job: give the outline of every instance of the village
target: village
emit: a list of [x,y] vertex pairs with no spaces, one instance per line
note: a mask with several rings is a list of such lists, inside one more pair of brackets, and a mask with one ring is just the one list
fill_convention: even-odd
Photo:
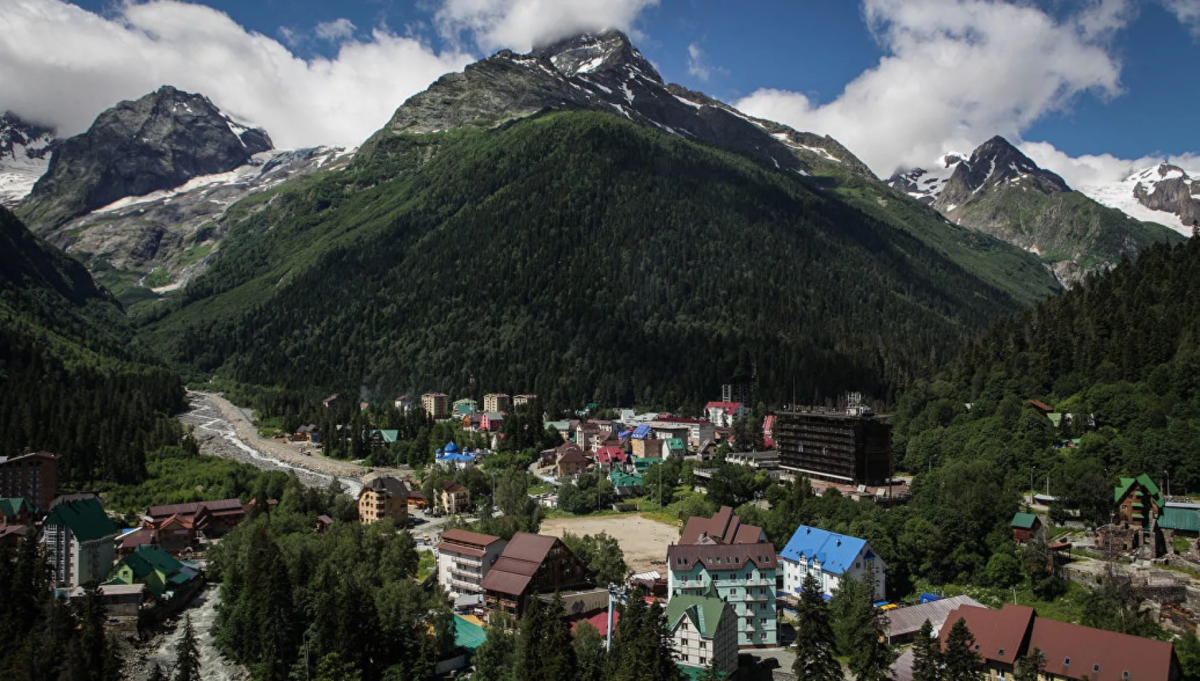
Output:
[[[470,529],[478,520],[499,515],[493,495],[482,507],[467,487],[446,478],[429,492],[417,470],[366,474],[357,495],[357,521],[364,525],[393,522],[397,532],[409,532],[431,564],[419,578],[425,589],[439,588],[452,603],[457,650],[438,664],[439,673],[470,673],[472,657],[499,613],[518,620],[535,600],[560,599],[573,628],[585,622],[611,642],[624,606],[635,596],[662,604],[678,666],[693,679],[711,668],[732,678],[745,668],[772,669],[778,678],[788,678],[804,579],[814,576],[824,599],[831,600],[845,581],[866,584],[890,645],[907,646],[927,620],[942,640],[959,619],[968,623],[991,679],[1005,679],[1031,648],[1046,656],[1046,679],[1172,681],[1180,676],[1172,644],[1044,618],[1031,607],[1010,603],[994,608],[965,595],[920,594],[903,602],[889,601],[888,566],[866,539],[799,524],[781,547],[727,505],[710,514],[671,519],[639,514],[636,499],[656,494],[644,481],[672,459],[688,462],[696,494],[704,495],[720,460],[788,486],[802,479],[818,494],[832,493],[889,508],[908,502],[910,479],[894,475],[889,424],[853,398],[842,408],[794,408],[767,415],[760,424],[761,451],[731,450],[736,426],[750,417],[734,386],[726,386],[722,400],[707,403],[703,419],[613,409],[614,418],[589,418],[597,405],[584,408],[576,419],[544,420],[544,429],[560,434],[561,444],[541,452],[527,470],[538,483],[527,496],[549,514],[537,533],[517,532],[506,538]],[[53,567],[55,588],[67,599],[81,598],[87,585],[96,583],[113,623],[141,628],[181,615],[207,583],[205,554],[231,530],[258,513],[270,513],[279,500],[230,498],[148,507],[132,528],[106,512],[100,494],[59,492],[59,456],[39,452],[0,460],[0,547],[17,547],[25,535],[36,534]],[[1120,573],[1145,594],[1143,605],[1164,628],[1195,633],[1200,602],[1200,503],[1166,495],[1149,475],[1121,479],[1113,494],[1111,522],[1101,527],[1051,526],[1049,510],[1057,499],[1030,491],[1027,505],[1011,521],[1012,544],[1043,546],[1047,569],[1079,583],[1095,585],[1107,574]],[[486,394],[481,410],[470,398],[451,403],[445,393],[395,399],[398,411],[421,410],[432,421],[452,424],[465,435],[489,438],[489,447],[471,449],[451,441],[439,446],[431,474],[487,467],[509,414],[537,403],[534,395]],[[602,533],[619,544],[626,573],[602,584],[565,539]],[[586,474],[609,481],[612,502],[580,516],[558,509],[568,491]],[[278,438],[300,453],[321,457],[322,432],[306,424]],[[897,681],[912,680],[913,649],[903,646],[890,675]],[[326,533],[339,521],[323,514],[312,519],[312,533]],[[382,446],[396,439],[395,432],[375,428],[369,437]],[[1030,403],[1048,418],[1059,417],[1046,404]],[[335,394],[321,404],[334,409],[341,398]]]

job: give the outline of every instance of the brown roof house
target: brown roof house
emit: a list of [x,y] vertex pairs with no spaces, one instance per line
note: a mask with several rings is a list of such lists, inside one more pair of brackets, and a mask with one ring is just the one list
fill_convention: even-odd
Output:
[[469,489],[458,483],[447,481],[442,483],[442,489],[440,493],[440,504],[444,512],[448,514],[456,514],[463,513],[469,510],[471,502]]
[[399,524],[407,521],[407,499],[410,491],[404,482],[389,476],[376,477],[364,484],[359,496],[358,506],[360,523],[369,524],[393,517]]
[[679,543],[686,544],[720,543],[725,544],[752,544],[766,542],[767,538],[761,527],[743,524],[731,507],[723,506],[710,518],[695,516],[689,518]]
[[575,476],[585,472],[590,462],[586,456],[580,448],[572,443],[568,443],[558,448],[557,467],[558,477],[563,478]]
[[1006,603],[1002,610],[964,605],[949,613],[939,635],[944,644],[954,624],[961,618],[973,635],[975,651],[983,658],[988,679],[1010,678],[1018,662],[1034,648],[1040,649],[1045,659],[1043,678],[1100,681],[1175,681],[1183,675],[1171,643],[1111,632],[1038,617],[1032,608]]
[[531,597],[537,594],[581,586],[586,583],[586,567],[561,540],[556,537],[517,532],[482,581],[488,611],[502,610],[518,618],[525,610]]
[[189,521],[191,530],[197,533],[201,532],[210,537],[220,537],[235,527],[246,517],[246,507],[238,498],[224,499],[149,507],[147,515],[155,529],[162,529],[162,525],[175,517]]
[[443,532],[437,545],[438,583],[450,594],[454,597],[470,594],[483,595],[483,581],[493,565],[497,562],[508,543],[499,537],[457,529],[451,529]]

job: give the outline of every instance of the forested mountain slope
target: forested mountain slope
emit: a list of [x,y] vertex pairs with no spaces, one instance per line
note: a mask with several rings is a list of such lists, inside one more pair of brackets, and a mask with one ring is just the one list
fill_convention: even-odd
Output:
[[[1111,482],[1115,475],[1149,473],[1158,481],[1169,475],[1173,491],[1200,490],[1200,300],[1200,240],[1171,247],[1157,245],[1142,253],[1136,263],[1123,262],[1110,272],[1090,276],[1074,290],[1000,321],[967,347],[936,380],[916,383],[901,400],[896,418],[897,455],[907,469],[917,471],[961,457],[994,459],[1004,467],[1041,479],[1050,474],[1052,493],[1065,495],[1074,507],[1087,506],[1106,519],[1111,499]],[[1048,404],[1063,415],[1059,428],[1025,402],[1032,398]],[[1077,447],[1050,448],[1081,436]]]
[[471,376],[479,385],[536,393],[551,401],[681,404],[705,399],[740,366],[756,365],[764,400],[833,395],[852,385],[876,396],[954,353],[963,338],[988,321],[1019,307],[1019,300],[968,272],[941,252],[808,179],[609,114],[576,111],[539,114],[487,129],[469,126],[447,132],[387,135],[343,172],[312,175],[244,201],[229,212],[235,223],[217,261],[185,290],[181,302],[144,331],[144,338],[177,365],[251,384],[354,389],[382,396],[408,390],[465,388]]
[[146,449],[178,440],[177,425],[168,416],[183,403],[180,379],[166,368],[146,364],[125,346],[131,334],[119,307],[105,289],[97,287],[83,266],[34,236],[12,213],[0,207],[0,454],[13,455],[43,448],[63,455],[65,476],[79,481],[102,477],[123,481],[137,480],[144,472],[143,457]]

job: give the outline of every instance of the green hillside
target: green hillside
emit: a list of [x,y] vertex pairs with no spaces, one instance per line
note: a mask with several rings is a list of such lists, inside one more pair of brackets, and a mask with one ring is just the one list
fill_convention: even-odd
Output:
[[[966,334],[1054,288],[1029,272],[1024,290],[999,290],[946,255],[966,249],[936,229],[914,217],[908,230],[861,209],[823,178],[808,179],[600,113],[545,113],[488,130],[469,126],[452,132],[382,136],[345,171],[313,175],[244,201],[230,210],[231,230],[215,263],[145,328],[141,336],[174,364],[198,374],[212,372],[241,383],[311,389],[316,386],[390,395],[395,390],[465,389],[471,377],[487,388],[535,392],[552,402],[691,404],[711,396],[725,377],[756,367],[763,399],[828,396],[854,386],[876,395],[950,357]],[[996,244],[1005,259],[1019,249]]]
[[[1106,522],[1111,508],[1113,483],[1118,475],[1149,474],[1160,483],[1169,477],[1173,493],[1200,491],[1200,347],[1200,241],[1173,246],[1157,245],[1143,252],[1134,264],[1126,260],[1110,272],[1091,275],[1073,290],[998,322],[973,342],[934,380],[915,382],[898,403],[895,438],[897,460],[907,471],[924,471],[957,459],[986,460],[1014,474],[1013,482],[1028,485],[1031,474],[1041,490],[1048,475],[1052,494],[1063,496],[1065,507],[1080,509],[1091,521]],[[1037,399],[1063,414],[1057,426],[1026,402]],[[1054,447],[1078,438],[1070,447]]]
[[182,388],[178,377],[168,369],[150,363],[126,345],[131,334],[120,308],[108,292],[96,285],[83,266],[32,235],[13,214],[0,207],[0,454],[14,455],[34,450],[47,450],[62,454],[67,478],[82,481],[103,478],[126,482],[139,480],[144,473],[143,452],[155,446],[179,441],[178,425],[169,416],[182,405]]

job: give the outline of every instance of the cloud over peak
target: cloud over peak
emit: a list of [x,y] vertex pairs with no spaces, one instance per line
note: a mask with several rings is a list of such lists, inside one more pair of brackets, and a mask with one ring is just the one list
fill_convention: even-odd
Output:
[[807,130],[830,134],[855,151],[878,174],[886,176],[899,167],[922,165],[950,150],[970,148],[997,133],[1018,140],[1021,132],[1046,113],[1068,107],[1081,92],[1113,97],[1120,93],[1121,62],[1110,53],[1104,40],[1128,21],[1134,9],[1128,0],[1094,0],[1074,16],[1060,21],[1030,3],[1011,4],[986,0],[864,0],[864,17],[885,54],[877,65],[856,77],[834,101],[819,105],[801,93],[763,88],[736,103],[745,112]]
[[635,21],[646,8],[657,5],[660,0],[443,0],[434,18],[440,33],[450,40],[461,40],[464,35],[485,51],[491,52],[504,47],[522,52],[582,32],[616,29],[635,34]]

